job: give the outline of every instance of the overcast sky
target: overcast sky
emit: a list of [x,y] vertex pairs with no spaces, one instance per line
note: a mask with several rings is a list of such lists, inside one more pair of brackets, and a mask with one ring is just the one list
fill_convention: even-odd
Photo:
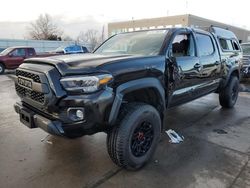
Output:
[[191,14],[229,24],[250,29],[249,11],[250,5],[250,1],[246,0],[228,1],[230,0],[154,0],[148,1],[122,0],[73,0],[69,1],[43,0],[4,0],[1,1],[0,22],[0,38],[24,38],[27,33],[27,27],[31,21],[35,20],[40,14],[48,13],[53,17],[64,32],[65,35],[68,35],[74,38],[82,31],[93,28],[100,30],[105,23],[116,21],[122,21],[134,19],[148,18],[184,14]]

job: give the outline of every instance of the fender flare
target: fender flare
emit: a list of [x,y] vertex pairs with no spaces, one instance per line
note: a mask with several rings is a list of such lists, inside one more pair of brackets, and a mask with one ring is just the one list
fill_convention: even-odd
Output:
[[124,95],[130,92],[141,89],[152,88],[156,89],[163,103],[164,109],[164,113],[166,109],[165,94],[165,92],[164,87],[163,87],[161,82],[156,78],[152,77],[149,78],[144,78],[131,81],[124,83],[117,87],[115,97],[111,110],[109,117],[108,122],[110,125],[114,125],[118,116],[119,112],[123,99]]
[[241,74],[238,66],[235,66],[231,68],[230,69],[228,72],[227,76],[223,79],[222,86],[223,87],[225,87],[228,83],[230,79],[233,72],[237,71],[238,75],[239,75],[239,79],[241,79]]

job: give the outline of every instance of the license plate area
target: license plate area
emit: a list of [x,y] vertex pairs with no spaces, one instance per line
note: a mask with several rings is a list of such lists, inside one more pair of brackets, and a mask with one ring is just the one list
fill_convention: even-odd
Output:
[[24,109],[20,109],[20,113],[19,111],[20,117],[20,121],[25,125],[30,128],[35,128],[34,119],[34,113],[28,110]]

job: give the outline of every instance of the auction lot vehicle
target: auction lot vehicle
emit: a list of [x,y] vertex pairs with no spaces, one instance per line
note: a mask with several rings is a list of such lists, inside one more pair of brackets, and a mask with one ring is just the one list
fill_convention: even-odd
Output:
[[241,45],[243,52],[243,63],[242,72],[242,76],[245,78],[249,78],[250,76],[250,43],[245,43],[241,44]]
[[72,54],[85,53],[89,53],[89,51],[85,46],[77,45],[72,45],[68,46],[62,46],[53,51],[52,52],[52,53],[63,54]]
[[27,47],[21,46],[19,47],[11,47],[4,50],[0,53],[0,74],[3,74],[6,68],[7,69],[14,69],[18,67],[23,61],[26,58],[30,57],[34,57],[36,54],[34,50],[35,49],[31,47]]
[[22,64],[25,59],[33,57],[37,57],[37,56],[41,57],[45,57],[54,55],[56,54],[51,54],[47,53],[41,54],[38,55],[33,47],[19,46],[15,47],[10,47],[4,50],[0,53],[0,74],[3,74],[5,71],[5,69],[15,69],[20,65]]
[[[72,55],[56,56],[45,58],[33,58],[26,60],[16,71],[15,83],[16,91],[22,100],[14,105],[15,110],[20,116],[20,121],[30,128],[40,128],[51,134],[73,138],[99,132],[107,132],[107,149],[110,157],[116,165],[133,170],[138,169],[148,162],[155,150],[165,123],[166,109],[178,105],[188,102],[213,92],[218,92],[221,106],[225,108],[232,108],[235,104],[238,96],[240,73],[242,62],[242,51],[235,35],[230,31],[215,27],[210,27],[209,31],[189,28],[182,28],[160,29],[117,34],[110,38],[92,53],[81,55]],[[229,43],[233,46],[227,50]]]

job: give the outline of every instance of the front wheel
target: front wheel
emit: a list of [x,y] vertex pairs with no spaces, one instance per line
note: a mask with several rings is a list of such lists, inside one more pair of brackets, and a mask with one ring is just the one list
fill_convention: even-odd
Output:
[[4,73],[5,72],[5,68],[3,64],[1,62],[0,65],[0,75]]
[[136,170],[140,168],[146,164],[149,160],[153,154],[155,150],[160,138],[161,126],[161,119],[159,114],[157,110],[153,106],[145,104],[139,103],[132,103],[122,109],[123,112],[121,113],[119,118],[120,120],[119,124],[112,129],[108,134],[107,139],[107,146],[110,157],[114,163],[121,167],[131,170]]
[[239,81],[238,77],[234,76],[232,76],[229,81],[227,85],[224,89],[220,91],[219,96],[220,105],[225,108],[232,108],[235,104],[237,100],[238,96],[239,88]]

